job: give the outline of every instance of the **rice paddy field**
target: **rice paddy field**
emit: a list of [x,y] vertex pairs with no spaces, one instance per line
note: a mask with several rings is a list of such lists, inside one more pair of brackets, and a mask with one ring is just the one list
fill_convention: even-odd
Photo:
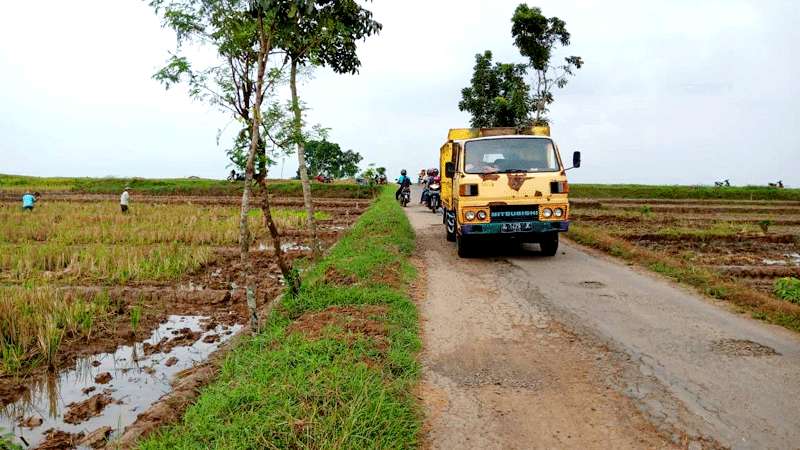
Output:
[[[198,363],[198,353],[206,356],[247,322],[246,305],[242,291],[241,264],[238,251],[239,195],[232,183],[202,181],[168,187],[150,180],[141,180],[139,191],[132,189],[130,213],[120,213],[117,192],[103,193],[104,183],[88,180],[80,184],[73,179],[21,179],[31,186],[0,175],[0,435],[11,429],[34,447],[50,438],[43,426],[25,427],[35,415],[62,424],[74,408],[64,403],[66,389],[81,385],[73,380],[61,384],[57,381],[85,365],[92,376],[106,364],[104,357],[114,361],[111,373],[139,373],[136,383],[144,387],[163,374],[156,370],[174,366],[138,359],[160,354],[150,347],[184,348],[187,353],[174,367]],[[315,205],[320,237],[330,247],[370,204],[372,192],[363,190],[315,185],[316,192],[326,192]],[[287,256],[301,265],[310,253],[310,238],[297,182],[284,182],[272,198],[274,216]],[[283,280],[272,255],[272,245],[259,208],[253,208],[249,215],[251,230],[251,264],[255,272],[259,302],[266,303],[282,292]],[[18,192],[38,190],[44,194],[32,212],[22,210]],[[139,357],[124,357],[136,367],[123,367],[116,355],[122,347],[140,351]],[[111,390],[123,388],[96,384],[91,377],[82,382]],[[77,393],[81,400],[92,399],[93,395]],[[154,333],[168,333],[156,340]],[[91,429],[91,421],[81,424]]]
[[576,198],[571,203],[571,227],[568,237],[580,243],[594,247],[695,287],[715,299],[727,301],[734,307],[755,317],[800,331],[800,221],[800,189],[739,188],[671,189],[655,187],[650,191],[643,187],[628,197],[601,197],[611,192],[626,192],[630,189],[586,186],[574,190]]

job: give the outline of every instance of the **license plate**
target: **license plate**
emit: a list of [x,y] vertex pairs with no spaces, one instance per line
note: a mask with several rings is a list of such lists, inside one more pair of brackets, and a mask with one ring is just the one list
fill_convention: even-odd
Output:
[[533,230],[533,222],[513,222],[511,223],[506,223],[502,224],[501,232],[505,233],[518,232],[525,232]]

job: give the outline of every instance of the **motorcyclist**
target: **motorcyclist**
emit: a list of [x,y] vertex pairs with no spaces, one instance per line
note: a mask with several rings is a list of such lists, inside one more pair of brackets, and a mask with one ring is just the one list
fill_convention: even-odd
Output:
[[428,187],[439,174],[439,170],[436,168],[432,168],[427,171],[427,176],[423,182],[424,186],[423,192],[422,192],[420,200],[420,204],[428,204],[428,195],[429,191]]
[[401,171],[401,176],[397,179],[397,183],[400,185],[395,194],[396,199],[399,199],[399,196],[403,189],[410,186],[412,183],[410,178],[406,176],[407,172],[404,168]]
[[429,189],[428,198],[427,196],[426,206],[430,208],[432,207],[432,197],[434,193],[440,196],[441,182],[441,177],[437,174],[430,178],[428,184],[429,188],[432,185],[438,185],[436,190],[434,192]]

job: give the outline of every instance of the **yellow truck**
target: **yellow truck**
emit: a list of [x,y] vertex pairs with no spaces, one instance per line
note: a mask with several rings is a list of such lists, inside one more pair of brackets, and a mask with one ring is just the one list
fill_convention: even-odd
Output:
[[482,128],[450,129],[447,140],[440,149],[441,197],[444,211],[443,218],[447,240],[456,242],[459,256],[467,258],[477,240],[510,240],[539,243],[543,254],[550,256],[556,255],[558,247],[558,234],[569,229],[568,185],[566,171],[580,166],[580,152],[574,152],[572,167],[567,168],[562,161],[556,144],[550,137],[549,126],[535,126],[528,128]]

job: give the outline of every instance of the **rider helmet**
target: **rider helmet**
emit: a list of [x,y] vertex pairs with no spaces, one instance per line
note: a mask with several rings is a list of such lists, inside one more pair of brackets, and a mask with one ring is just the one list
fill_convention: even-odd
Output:
[[404,169],[401,170],[401,175],[405,176],[407,173],[408,172]]

